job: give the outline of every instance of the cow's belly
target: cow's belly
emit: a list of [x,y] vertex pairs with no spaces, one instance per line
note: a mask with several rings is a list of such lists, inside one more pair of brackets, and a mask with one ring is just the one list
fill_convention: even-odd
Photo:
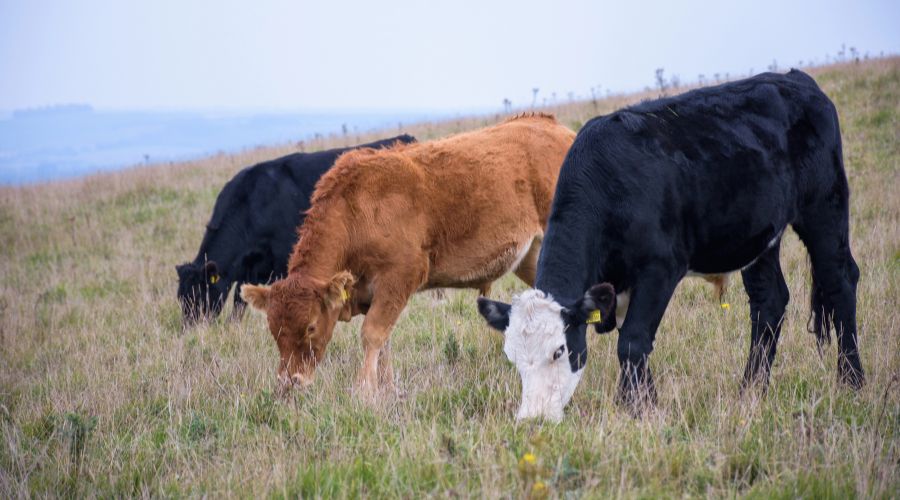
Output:
[[532,246],[542,236],[539,234],[523,235],[523,236],[505,244],[490,246],[475,244],[463,245],[433,259],[426,288],[443,287],[468,288],[476,288],[483,284],[492,282],[498,279],[508,272],[515,269],[528,253]]
[[778,244],[786,225],[777,226],[771,223],[768,228],[751,235],[740,237],[733,235],[726,235],[704,244],[693,252],[689,267],[689,274],[698,275],[723,274],[743,269],[751,265],[767,250]]

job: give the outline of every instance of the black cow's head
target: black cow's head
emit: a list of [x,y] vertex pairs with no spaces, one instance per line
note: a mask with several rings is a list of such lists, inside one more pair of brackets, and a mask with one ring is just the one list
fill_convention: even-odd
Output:
[[179,282],[177,295],[182,311],[183,327],[187,328],[202,320],[208,320],[218,315],[223,307],[226,289],[220,283],[220,277],[216,262],[209,261],[204,264],[186,263],[176,266]]

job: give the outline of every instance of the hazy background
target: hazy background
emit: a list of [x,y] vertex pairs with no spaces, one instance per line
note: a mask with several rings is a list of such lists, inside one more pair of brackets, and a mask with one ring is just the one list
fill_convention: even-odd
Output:
[[[0,182],[12,183],[59,177],[142,162],[181,158],[330,133],[396,126],[398,122],[501,109],[506,98],[516,107],[599,94],[637,90],[653,85],[656,68],[684,82],[763,71],[774,65],[780,68],[829,62],[840,56],[873,57],[900,52],[900,1],[599,2],[459,1],[439,2],[256,2],[156,1],[0,1]],[[47,109],[60,104],[83,105]]]

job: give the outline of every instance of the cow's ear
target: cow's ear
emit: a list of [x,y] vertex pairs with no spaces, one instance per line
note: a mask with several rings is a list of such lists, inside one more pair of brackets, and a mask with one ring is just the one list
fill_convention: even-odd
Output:
[[593,286],[586,291],[583,297],[578,300],[572,307],[565,310],[563,316],[568,326],[578,326],[582,324],[594,324],[598,332],[609,331],[601,329],[600,325],[608,325],[611,321],[611,314],[615,307],[616,300],[614,286],[608,283],[601,283]]
[[341,307],[350,301],[351,289],[356,280],[351,273],[347,271],[341,271],[333,276],[327,286],[325,298],[329,306],[333,308]]
[[265,312],[267,308],[270,291],[270,287],[263,285],[244,284],[241,288],[240,294],[243,300],[250,304],[255,309]]
[[209,283],[214,284],[219,280],[219,273],[217,265],[215,261],[207,261],[204,267],[204,273]]
[[478,310],[482,317],[484,317],[489,326],[501,332],[505,332],[509,324],[509,319],[511,306],[505,303],[488,299],[484,297],[477,298]]

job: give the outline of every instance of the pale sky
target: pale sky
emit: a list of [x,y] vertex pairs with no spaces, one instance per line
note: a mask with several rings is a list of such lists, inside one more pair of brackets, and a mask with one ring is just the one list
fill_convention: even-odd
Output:
[[775,59],[782,68],[835,55],[843,43],[871,55],[900,53],[900,0],[637,1],[476,1],[322,2],[257,0],[250,2],[172,0],[132,1],[0,0],[0,110],[82,102],[104,109],[152,110],[165,109],[258,111],[319,109],[438,110],[499,108],[504,97],[521,106],[531,103],[531,88],[540,87],[539,101],[555,91],[561,100],[569,91],[585,96],[591,87],[629,92],[652,84],[654,71],[658,66],[688,82],[700,74],[761,72]]

